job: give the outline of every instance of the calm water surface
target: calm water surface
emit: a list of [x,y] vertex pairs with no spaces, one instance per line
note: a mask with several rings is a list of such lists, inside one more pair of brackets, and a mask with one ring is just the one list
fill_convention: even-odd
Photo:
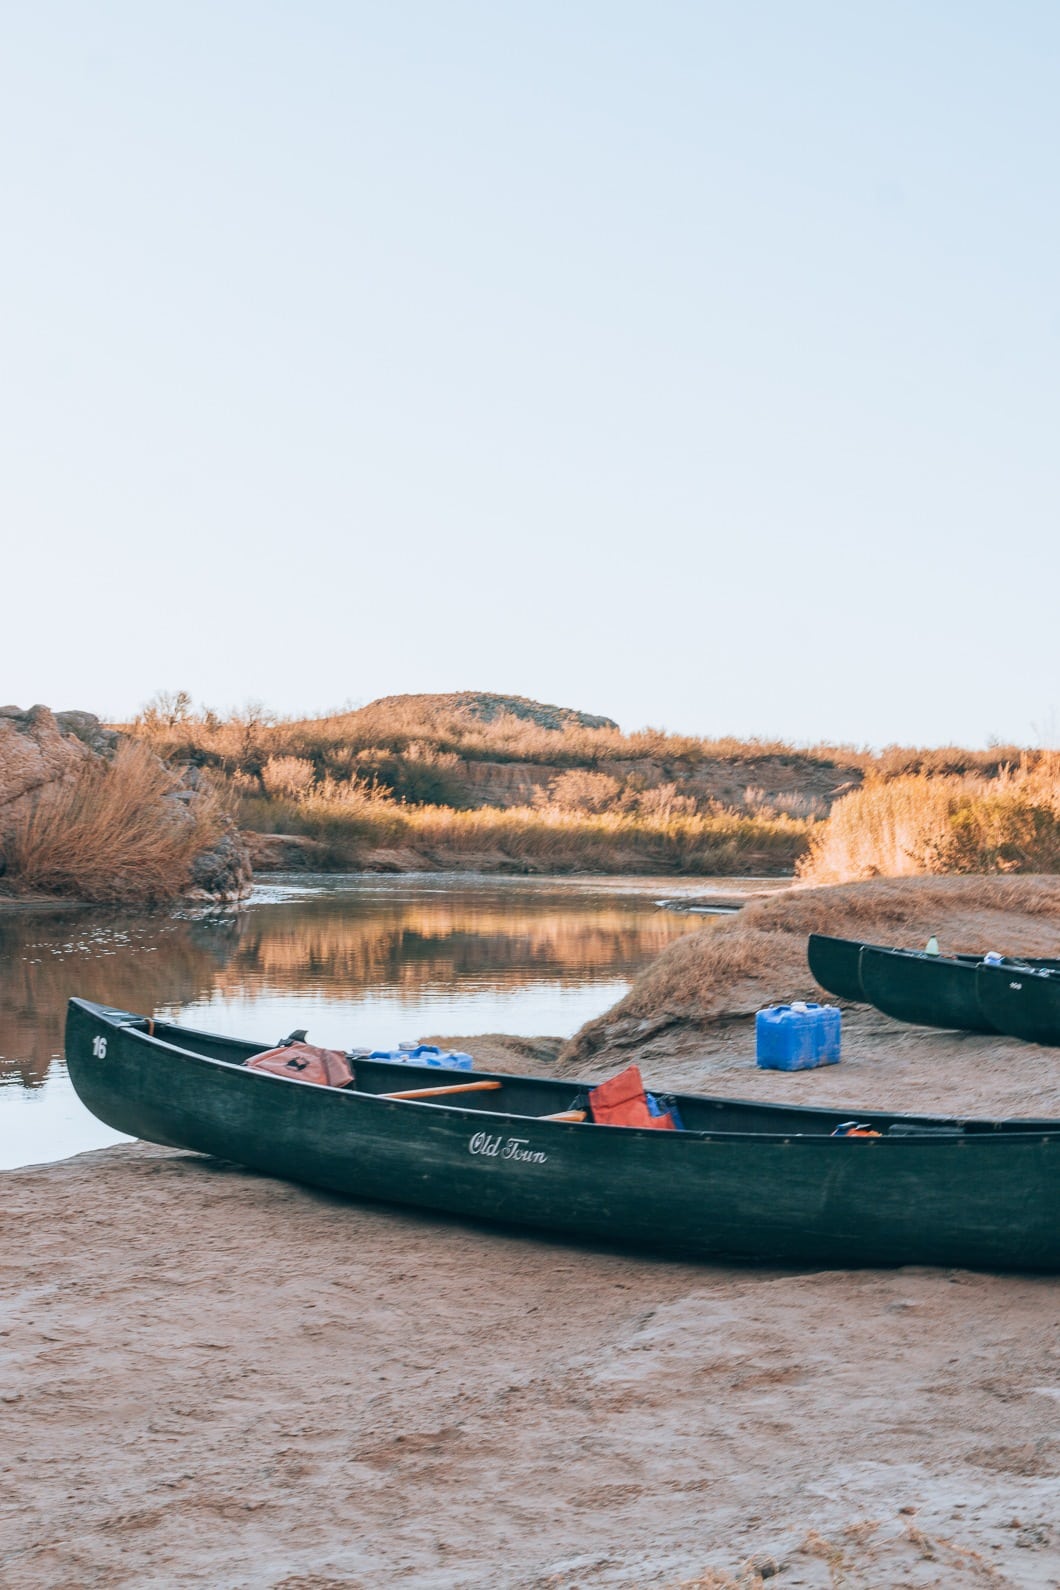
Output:
[[426,1036],[501,1032],[568,1036],[622,995],[634,974],[676,938],[711,920],[660,908],[658,900],[715,891],[746,892],[754,880],[530,879],[434,875],[290,877],[261,884],[240,910],[193,915],[50,908],[0,914],[0,1169],[52,1160],[121,1140],[80,1106],[67,1077],[61,1053],[66,1001],[72,994],[271,1045],[294,1027],[308,1027],[310,1041],[333,1047],[388,1046]]

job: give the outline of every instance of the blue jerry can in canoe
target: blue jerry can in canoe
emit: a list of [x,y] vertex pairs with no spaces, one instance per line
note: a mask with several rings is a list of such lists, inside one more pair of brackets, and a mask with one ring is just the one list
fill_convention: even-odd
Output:
[[838,1062],[840,1058],[841,1012],[837,1007],[801,1002],[769,1007],[758,1012],[756,1018],[756,1061],[760,1068],[787,1070],[806,1069]]

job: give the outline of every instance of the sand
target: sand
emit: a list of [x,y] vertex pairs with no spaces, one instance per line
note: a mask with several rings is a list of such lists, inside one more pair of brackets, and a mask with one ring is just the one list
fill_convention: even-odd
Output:
[[0,1584],[12,1587],[159,1585],[313,1590],[406,1583],[427,1588],[758,1584],[755,1561],[778,1586],[1053,1585],[1060,1583],[1060,1294],[1054,1279],[921,1270],[812,1273],[654,1262],[380,1207],[359,1206],[175,1152],[133,1144],[2,1176]]
[[[335,1590],[403,1584],[434,1590],[570,1590],[593,1587],[1060,1586],[1060,1288],[1055,1278],[919,1269],[843,1273],[711,1266],[632,1257],[390,1208],[349,1203],[183,1153],[133,1144],[0,1175],[0,1585],[16,1590],[74,1586],[205,1586],[236,1590]],[[653,1083],[807,1102],[996,1114],[1060,1113],[1060,1050],[898,1026],[861,1006],[848,1008],[842,1065],[796,1076],[756,1071],[749,1021],[722,1016],[708,1029],[675,1028],[627,1051]],[[543,1070],[559,1044],[481,1039],[482,1061]]]

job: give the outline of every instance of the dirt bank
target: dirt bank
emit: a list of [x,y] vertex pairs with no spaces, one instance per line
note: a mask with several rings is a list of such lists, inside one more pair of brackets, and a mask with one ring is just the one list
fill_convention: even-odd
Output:
[[[390,1209],[353,1205],[180,1153],[135,1145],[0,1176],[0,1584],[15,1590],[73,1586],[197,1586],[235,1590],[349,1590],[401,1583],[433,1590],[571,1590],[590,1587],[769,1586],[1057,1586],[1060,1582],[1056,1489],[1060,1457],[1060,1296],[1055,1279],[926,1270],[844,1273],[725,1268],[632,1258]],[[853,1006],[846,1012],[847,1054],[841,1066],[795,1076],[756,1072],[739,972],[706,1010],[586,1061],[599,1066],[637,1056],[651,1081],[812,1102],[1060,1115],[1060,1051],[904,1028]],[[555,1044],[490,1038],[481,1058],[527,1070],[548,1066]],[[1010,905],[1009,932],[1030,931],[1030,897]],[[976,933],[972,891],[948,919]],[[1056,926],[1046,911],[1037,916],[1042,941]]]

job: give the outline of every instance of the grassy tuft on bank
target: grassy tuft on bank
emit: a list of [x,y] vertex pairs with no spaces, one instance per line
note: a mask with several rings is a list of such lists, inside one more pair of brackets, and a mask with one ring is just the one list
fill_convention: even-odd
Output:
[[179,797],[178,778],[144,746],[130,740],[120,745],[112,760],[86,764],[77,776],[44,790],[35,804],[16,815],[4,839],[5,882],[17,890],[103,903],[148,904],[172,900],[187,887],[194,858],[219,838],[225,818],[217,795],[203,789],[190,800]]

